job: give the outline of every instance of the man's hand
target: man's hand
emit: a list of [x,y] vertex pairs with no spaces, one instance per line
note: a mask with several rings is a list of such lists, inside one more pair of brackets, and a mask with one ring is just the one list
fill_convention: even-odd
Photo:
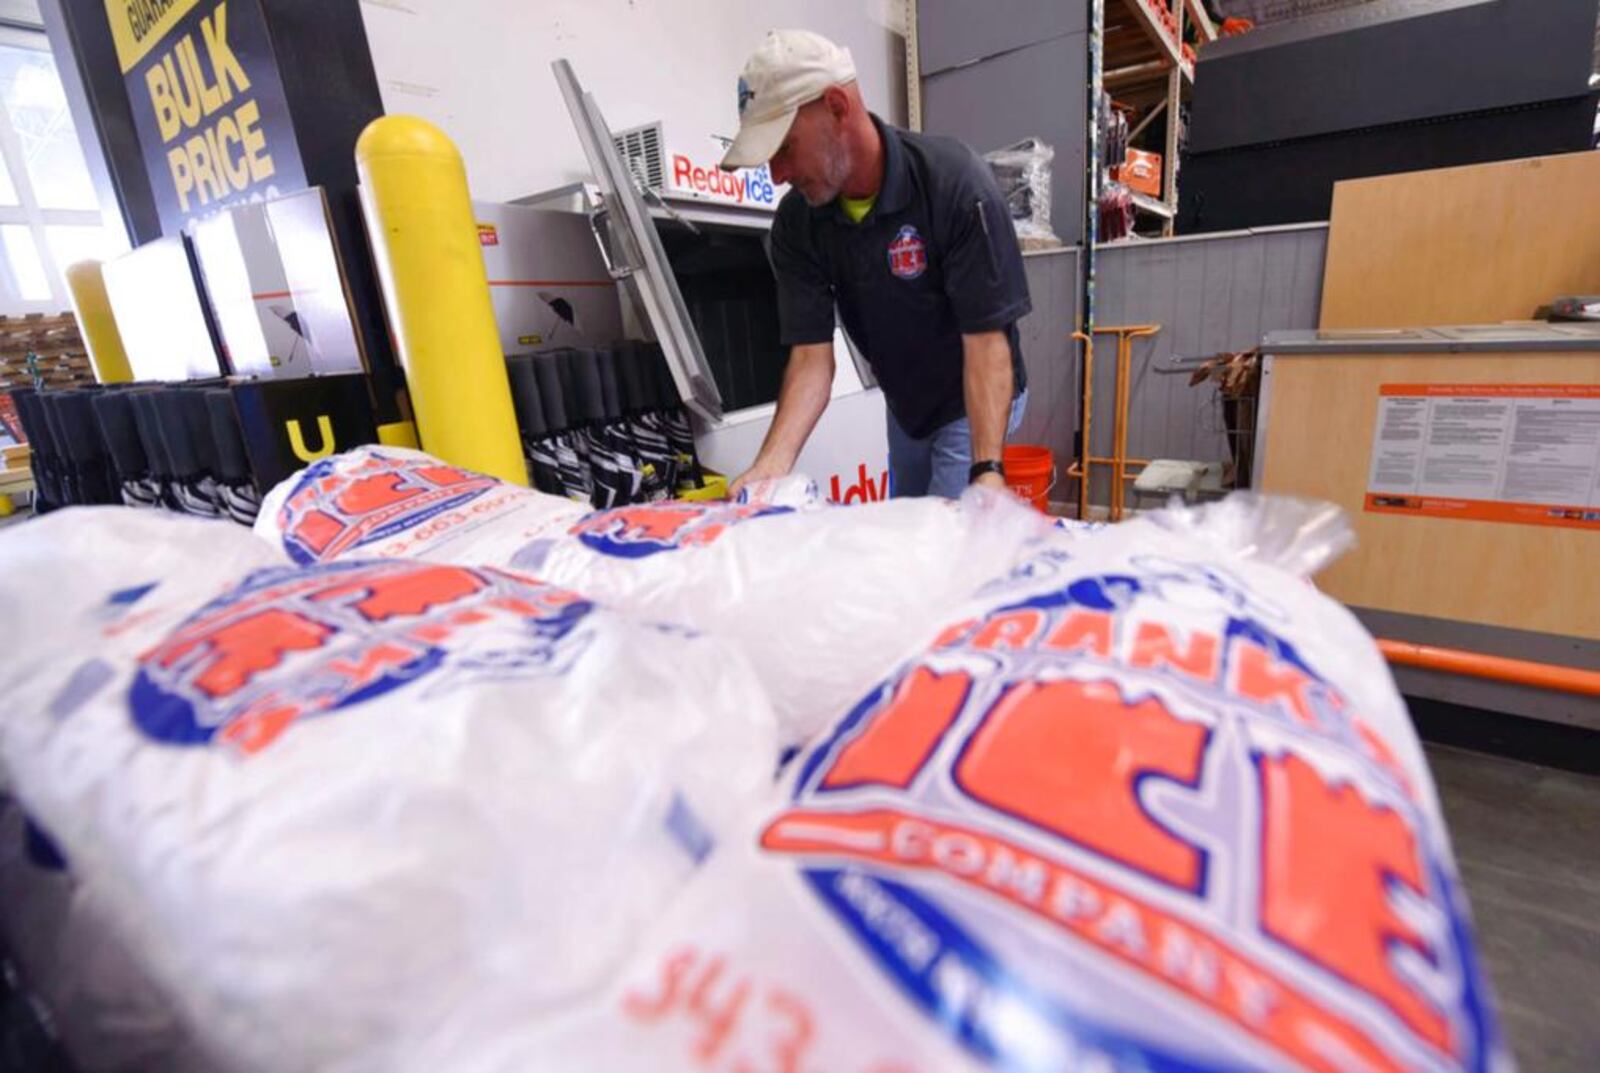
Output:
[[991,472],[982,473],[972,484],[1004,491],[1009,488],[1002,474]]
[[767,479],[785,476],[791,471],[792,465],[784,465],[774,460],[758,457],[751,467],[737,477],[729,486],[729,499],[735,498],[746,485]]
[[784,476],[789,473],[829,400],[835,365],[832,341],[818,344],[798,345],[792,348],[777,402],[774,418],[755,460],[730,486],[729,495],[733,498],[748,484],[761,479]]

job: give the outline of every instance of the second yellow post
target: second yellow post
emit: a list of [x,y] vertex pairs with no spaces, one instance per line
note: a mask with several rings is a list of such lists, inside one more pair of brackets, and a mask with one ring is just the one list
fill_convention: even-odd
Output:
[[527,474],[462,160],[454,144],[441,130],[420,118],[396,115],[378,118],[363,133],[355,146],[363,209],[393,332],[399,347],[422,449],[454,464],[526,486]]

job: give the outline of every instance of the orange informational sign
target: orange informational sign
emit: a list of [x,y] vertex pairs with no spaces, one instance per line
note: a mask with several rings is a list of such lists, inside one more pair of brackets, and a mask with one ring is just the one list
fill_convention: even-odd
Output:
[[1600,530],[1600,385],[1542,384],[1397,384],[1381,386],[1364,509],[1372,512]]

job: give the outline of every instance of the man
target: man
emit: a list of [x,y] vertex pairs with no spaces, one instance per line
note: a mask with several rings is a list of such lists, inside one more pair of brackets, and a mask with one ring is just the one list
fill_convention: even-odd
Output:
[[893,494],[957,496],[969,482],[1005,487],[1001,458],[1006,435],[1019,425],[1027,394],[1016,322],[1031,309],[1019,248],[1003,197],[985,162],[955,139],[907,132],[885,124],[864,107],[850,53],[812,32],[772,31],[747,64],[739,83],[740,130],[720,166],[729,170],[769,163],[773,180],[793,187],[778,207],[771,235],[782,341],[792,349],[772,425],[753,464],[731,487],[789,472],[831,396],[835,306],[847,332],[873,368],[887,401]]

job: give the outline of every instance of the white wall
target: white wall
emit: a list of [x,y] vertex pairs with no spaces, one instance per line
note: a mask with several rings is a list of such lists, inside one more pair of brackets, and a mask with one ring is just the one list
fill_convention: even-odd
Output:
[[898,0],[495,0],[362,0],[362,10],[386,112],[419,115],[440,125],[462,149],[474,198],[503,201],[587,177],[588,169],[549,65],[566,57],[615,130],[661,119],[670,145],[700,149],[711,135],[731,135],[736,128],[736,79],[745,60],[769,28],[794,27],[816,30],[852,50],[868,105],[891,122],[905,122],[903,4]]
[[0,19],[27,26],[42,28],[43,23],[38,0],[0,0]]

